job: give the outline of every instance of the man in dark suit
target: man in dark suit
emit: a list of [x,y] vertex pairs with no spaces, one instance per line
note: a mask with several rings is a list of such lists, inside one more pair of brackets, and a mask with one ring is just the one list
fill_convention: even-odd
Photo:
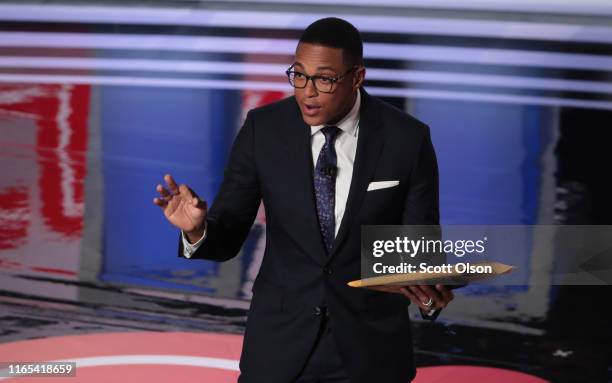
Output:
[[289,82],[296,88],[294,96],[249,112],[232,148],[222,185],[209,212],[206,204],[186,185],[177,185],[170,175],[165,176],[168,188],[157,186],[160,197],[154,199],[169,221],[182,231],[179,243],[179,257],[225,261],[237,254],[250,229],[261,201],[264,205],[267,225],[265,254],[255,282],[240,364],[239,382],[287,383],[298,382],[407,383],[415,376],[407,297],[433,318],[454,296],[445,286],[409,286],[401,295],[348,287],[346,282],[360,278],[360,225],[404,224],[435,225],[439,223],[437,166],[428,128],[424,123],[368,94],[362,87],[365,75],[360,34],[352,25],[342,19],[326,18],[313,23],[304,31],[296,50],[295,61],[287,71]]

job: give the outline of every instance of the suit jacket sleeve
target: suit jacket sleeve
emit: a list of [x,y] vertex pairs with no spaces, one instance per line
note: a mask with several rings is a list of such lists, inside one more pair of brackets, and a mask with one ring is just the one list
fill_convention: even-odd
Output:
[[403,216],[403,225],[439,225],[439,199],[438,170],[436,157],[429,133],[429,128],[425,125],[425,130],[416,154],[415,164],[410,175],[409,182],[409,189],[406,195]]
[[[406,196],[403,214],[403,225],[433,225],[438,229],[439,221],[439,185],[437,160],[430,136],[429,127],[425,126],[424,133],[416,155],[415,164],[410,175],[409,184],[409,188]],[[445,263],[446,259],[444,254],[433,254],[425,261],[429,264],[438,264]],[[433,321],[440,314],[441,310],[437,310],[433,315],[427,316],[420,310],[422,318]],[[439,230],[435,230],[433,234],[435,236],[439,235]]]
[[[255,137],[254,131],[255,125],[250,111],[233,144],[220,189],[207,215],[207,231],[206,236],[201,245],[192,255],[190,259],[206,259],[218,261],[228,260],[237,255],[252,226],[260,204],[261,196],[254,157]],[[178,256],[183,258],[183,245],[179,235],[179,247]]]

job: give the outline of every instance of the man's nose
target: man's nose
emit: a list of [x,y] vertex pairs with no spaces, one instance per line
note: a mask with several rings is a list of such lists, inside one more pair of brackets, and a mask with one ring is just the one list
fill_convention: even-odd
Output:
[[318,95],[318,92],[314,84],[314,81],[315,80],[311,79],[307,82],[305,90],[305,95],[308,97],[313,97]]

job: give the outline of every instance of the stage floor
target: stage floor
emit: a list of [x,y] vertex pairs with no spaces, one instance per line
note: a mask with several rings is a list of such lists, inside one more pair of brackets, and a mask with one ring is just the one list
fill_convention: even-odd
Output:
[[[0,291],[0,360],[77,360],[84,365],[79,371],[79,382],[104,381],[104,377],[116,374],[128,376],[143,382],[150,377],[180,376],[187,381],[212,377],[219,382],[235,382],[243,332],[250,302],[243,300],[91,283],[69,282],[61,279],[1,274],[0,283],[16,286],[23,282],[42,291],[51,291],[55,288],[70,286],[76,290],[78,299],[44,297],[5,291]],[[459,323],[443,314],[436,323],[423,322],[415,315],[413,322],[416,361],[419,367],[418,382],[431,382],[430,378],[439,376],[439,382],[470,382],[487,381],[520,383],[555,382],[607,382],[608,364],[605,351],[609,344],[603,337],[594,336],[597,331],[605,332],[605,328],[594,328],[592,323],[582,322],[585,328],[566,328],[563,337],[555,337],[548,331],[538,334],[527,334],[520,331],[502,330]],[[212,362],[210,358],[222,360],[222,368]],[[109,367],[116,364],[122,368]]]

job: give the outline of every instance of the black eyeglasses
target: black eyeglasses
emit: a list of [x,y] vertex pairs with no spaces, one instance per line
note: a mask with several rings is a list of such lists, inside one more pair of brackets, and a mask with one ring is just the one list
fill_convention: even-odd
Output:
[[315,88],[319,91],[325,93],[332,93],[334,89],[334,84],[358,67],[352,67],[343,74],[339,76],[333,77],[317,75],[309,76],[301,72],[293,70],[293,65],[286,72],[290,84],[295,88],[301,89],[307,87],[308,80],[312,80]]

